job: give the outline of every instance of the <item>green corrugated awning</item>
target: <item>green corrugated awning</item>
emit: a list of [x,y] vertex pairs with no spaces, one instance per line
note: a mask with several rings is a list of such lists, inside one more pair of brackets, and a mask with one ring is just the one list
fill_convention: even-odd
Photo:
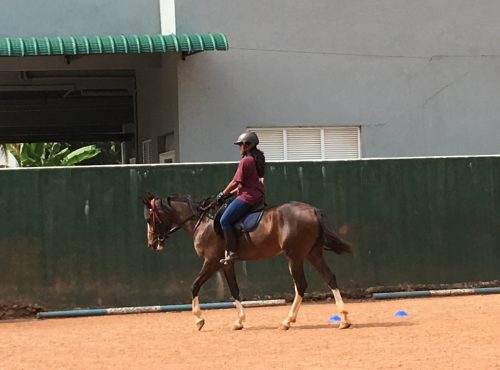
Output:
[[58,56],[116,54],[132,54],[178,52],[191,53],[217,50],[228,51],[228,42],[224,34],[216,34],[136,35],[91,36],[65,37],[43,37],[21,38],[0,38],[0,57],[47,56]]

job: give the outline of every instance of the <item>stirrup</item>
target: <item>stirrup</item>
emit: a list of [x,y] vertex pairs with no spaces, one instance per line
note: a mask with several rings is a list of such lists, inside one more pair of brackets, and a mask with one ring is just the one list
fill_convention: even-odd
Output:
[[239,259],[239,256],[237,252],[231,252],[233,251],[227,252],[226,250],[225,257],[225,258],[220,260],[220,263],[226,265],[229,263],[235,262],[235,261]]

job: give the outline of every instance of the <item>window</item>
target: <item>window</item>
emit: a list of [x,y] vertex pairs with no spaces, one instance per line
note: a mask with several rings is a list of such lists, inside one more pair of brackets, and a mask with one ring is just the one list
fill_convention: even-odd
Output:
[[264,151],[267,160],[310,160],[355,159],[360,158],[360,128],[357,126],[332,126],[328,127],[290,127],[268,128],[249,128],[249,130],[256,132],[259,137],[260,142],[259,147]]
[[175,147],[175,139],[174,132],[170,132],[166,134],[158,137],[158,141],[159,161],[161,163],[172,163],[176,162]]
[[175,151],[169,151],[167,152],[159,153],[159,162],[162,163],[174,163],[175,161]]
[[157,143],[158,141],[158,152],[162,153],[163,152],[167,152],[173,150],[175,150],[175,137],[174,132],[170,132],[164,135],[158,136]]

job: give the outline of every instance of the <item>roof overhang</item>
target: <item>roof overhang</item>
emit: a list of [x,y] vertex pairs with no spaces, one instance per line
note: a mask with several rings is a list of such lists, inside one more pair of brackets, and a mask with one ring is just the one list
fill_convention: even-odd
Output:
[[0,38],[0,57],[52,56],[114,55],[119,54],[151,54],[156,53],[179,52],[185,55],[206,51],[228,51],[228,41],[224,34],[216,33],[208,34],[132,35],[89,36],[67,37],[42,37],[20,38]]

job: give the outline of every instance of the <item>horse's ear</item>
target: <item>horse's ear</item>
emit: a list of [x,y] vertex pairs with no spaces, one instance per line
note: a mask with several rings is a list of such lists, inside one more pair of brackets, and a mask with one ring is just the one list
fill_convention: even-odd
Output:
[[155,195],[150,192],[148,192],[146,197],[142,197],[141,199],[144,205],[149,206],[151,202],[152,199],[155,199]]

